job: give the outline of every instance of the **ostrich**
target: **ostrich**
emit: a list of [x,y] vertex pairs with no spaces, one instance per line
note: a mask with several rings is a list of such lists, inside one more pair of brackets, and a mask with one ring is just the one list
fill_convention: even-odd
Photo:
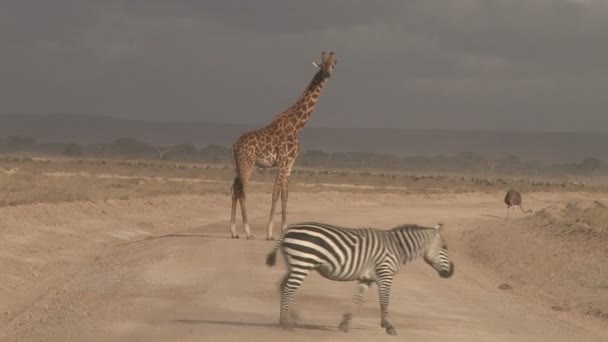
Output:
[[504,199],[504,201],[507,206],[507,213],[506,220],[508,220],[509,214],[509,210],[512,206],[514,211],[515,207],[515,206],[519,206],[520,210],[525,213],[532,213],[532,209],[525,210],[523,209],[522,204],[522,197],[520,193],[516,190],[512,189],[509,189]]
[[156,150],[159,154],[159,159],[162,160],[167,160],[167,154],[172,151],[170,147],[156,146],[155,147]]

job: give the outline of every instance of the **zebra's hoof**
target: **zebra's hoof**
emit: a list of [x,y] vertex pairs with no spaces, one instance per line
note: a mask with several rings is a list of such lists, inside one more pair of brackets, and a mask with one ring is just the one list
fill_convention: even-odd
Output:
[[295,324],[295,322],[280,322],[281,327],[285,330],[292,331],[290,330],[294,330]]
[[239,239],[239,235],[234,235],[230,237],[233,239]]
[[247,240],[254,240],[254,236],[253,235],[249,235],[248,237],[247,235]]
[[381,327],[385,328],[387,334],[392,335],[397,335],[396,331],[390,322],[386,321],[382,321],[384,322],[381,322]]
[[345,320],[339,324],[338,329],[343,332],[346,333],[348,332],[349,324],[349,322]]
[[273,236],[269,236],[265,239],[268,240],[275,240]]

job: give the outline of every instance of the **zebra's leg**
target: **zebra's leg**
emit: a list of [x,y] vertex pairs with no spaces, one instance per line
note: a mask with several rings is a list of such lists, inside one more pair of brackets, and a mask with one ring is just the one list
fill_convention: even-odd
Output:
[[379,298],[381,313],[381,327],[385,328],[387,334],[392,335],[396,335],[396,331],[388,319],[388,310],[390,293],[392,282],[392,275],[388,275],[377,280],[379,292]]
[[365,299],[368,290],[371,284],[371,282],[367,280],[360,280],[357,285],[357,286],[353,300],[348,310],[344,313],[343,318],[341,322],[338,327],[338,329],[344,332],[348,332],[349,324],[353,316],[358,310]]
[[293,267],[282,278],[280,287],[281,293],[280,318],[279,322],[284,329],[291,329],[295,324],[295,322],[290,321],[290,309],[289,307],[295,303],[294,299],[295,293],[302,283],[304,279],[310,271],[309,269],[305,269]]

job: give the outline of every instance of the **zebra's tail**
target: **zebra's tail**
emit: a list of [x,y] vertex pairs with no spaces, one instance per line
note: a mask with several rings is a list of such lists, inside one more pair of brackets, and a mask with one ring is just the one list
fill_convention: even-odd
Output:
[[270,267],[274,266],[276,263],[276,257],[278,250],[279,249],[275,248],[267,255],[266,260],[266,265]]
[[270,267],[274,266],[276,263],[276,259],[277,253],[283,241],[285,235],[288,230],[288,228],[281,233],[281,235],[275,244],[275,245],[272,251],[267,255],[266,260],[266,265]]

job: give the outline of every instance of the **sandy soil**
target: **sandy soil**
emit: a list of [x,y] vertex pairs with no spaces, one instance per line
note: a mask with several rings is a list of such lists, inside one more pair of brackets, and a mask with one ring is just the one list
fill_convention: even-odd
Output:
[[[180,195],[133,199],[28,205],[0,208],[0,341],[273,341],[396,340],[379,327],[379,311],[375,286],[360,313],[353,319],[351,332],[345,334],[337,331],[336,327],[353,294],[355,284],[331,282],[315,274],[307,278],[297,297],[301,326],[294,331],[284,331],[277,326],[279,297],[276,287],[284,269],[282,264],[269,270],[263,260],[274,242],[227,239],[230,197],[219,195]],[[289,222],[313,220],[344,225],[386,227],[409,222],[431,225],[440,221],[446,224],[445,232],[451,255],[457,267],[453,279],[442,279],[419,259],[399,273],[392,292],[390,313],[400,338],[416,341],[607,341],[606,323],[569,312],[551,310],[547,302],[533,297],[533,293],[501,290],[502,274],[479,265],[480,253],[470,253],[472,232],[486,226],[508,228],[500,219],[506,213],[501,194],[402,195],[398,194],[369,194],[327,191],[316,193],[294,192],[290,194]],[[261,239],[269,202],[269,194],[251,194],[249,204],[254,234]],[[535,209],[592,196],[578,193],[537,193],[525,203]]]

